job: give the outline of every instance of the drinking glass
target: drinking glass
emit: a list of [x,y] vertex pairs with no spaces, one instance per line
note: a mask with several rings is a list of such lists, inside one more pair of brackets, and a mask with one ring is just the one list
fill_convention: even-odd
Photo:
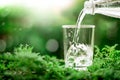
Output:
[[95,26],[93,25],[82,25],[79,27],[78,27],[75,25],[64,25],[62,26],[63,30],[63,37],[64,41],[63,39],[64,47],[64,53],[65,67],[68,67],[73,68],[79,70],[87,70],[87,67],[91,65],[92,65],[93,55],[94,39],[94,32]]

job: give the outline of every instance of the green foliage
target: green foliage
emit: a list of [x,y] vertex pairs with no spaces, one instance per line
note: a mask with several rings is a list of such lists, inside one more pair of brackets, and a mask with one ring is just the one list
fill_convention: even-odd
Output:
[[96,69],[91,71],[94,71],[98,69],[105,68],[112,69],[116,69],[114,70],[120,69],[120,66],[117,65],[120,65],[120,50],[116,50],[115,47],[118,45],[115,45],[111,47],[109,46],[105,46],[101,51],[97,46],[96,49],[94,57],[94,61],[93,64],[91,68],[95,67],[97,67],[93,69]]
[[5,53],[0,55],[0,79],[9,80],[46,80],[119,80],[120,78],[120,50],[116,50],[115,47],[118,45],[111,46],[113,47],[107,46],[106,46],[102,49],[101,50],[97,47],[95,47],[95,52],[94,56],[93,65],[89,67],[88,66],[88,71],[77,71],[73,69],[69,68],[65,68],[64,66],[64,62],[62,59],[58,59],[55,57],[51,57],[47,55],[43,55],[43,56],[39,53],[34,53],[32,50],[33,48],[27,45],[23,46],[24,45],[20,45],[17,49],[16,47],[13,53]]
[[1,27],[0,31],[0,35],[3,34],[5,35],[6,34],[14,33],[18,31],[23,27],[24,27],[25,23],[24,22],[26,18],[26,17],[28,14],[26,10],[22,7],[12,6],[7,6],[5,7],[0,7],[0,29]]
[[23,79],[45,79],[43,80],[48,79],[50,78],[55,79],[53,78],[58,79],[62,78],[62,73],[64,72],[60,72],[63,70],[63,66],[59,66],[64,62],[61,60],[59,60],[54,57],[50,58],[52,57],[45,55],[47,56],[42,56],[38,53],[34,53],[32,52],[32,48],[27,45],[23,47],[23,45],[21,45],[21,46],[15,49],[13,53],[14,54],[9,53],[5,53],[1,55],[0,56],[0,74],[1,78],[6,79],[18,79],[16,80]]
[[106,46],[100,50],[97,46],[95,52],[93,63],[93,65],[89,67],[88,66],[89,72],[91,72],[94,78],[97,77],[97,79],[100,78],[107,80],[115,80],[113,79],[117,80],[120,79],[119,75],[120,77],[120,50],[117,50],[115,49],[117,45],[115,45],[111,47],[110,46]]

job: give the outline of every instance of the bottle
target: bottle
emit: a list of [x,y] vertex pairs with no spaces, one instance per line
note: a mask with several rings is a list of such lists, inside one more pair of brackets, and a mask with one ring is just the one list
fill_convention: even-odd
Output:
[[116,18],[120,18],[120,0],[88,0],[90,1],[86,1],[84,5],[84,12],[87,14],[92,14],[93,15],[97,13],[98,14],[102,14],[108,16],[115,17]]

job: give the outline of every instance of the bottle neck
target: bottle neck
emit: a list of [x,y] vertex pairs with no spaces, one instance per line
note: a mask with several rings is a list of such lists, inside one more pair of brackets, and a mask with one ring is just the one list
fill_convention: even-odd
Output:
[[84,5],[84,11],[87,15],[88,14],[94,15],[95,13],[95,5],[93,1],[86,1]]

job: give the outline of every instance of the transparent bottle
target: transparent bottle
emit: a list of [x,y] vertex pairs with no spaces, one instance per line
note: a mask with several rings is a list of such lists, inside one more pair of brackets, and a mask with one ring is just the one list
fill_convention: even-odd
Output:
[[108,16],[115,17],[116,18],[120,18],[120,0],[88,0],[90,1],[86,1],[84,5],[84,12],[87,14],[93,14],[91,15],[97,14],[95,13],[102,14]]

